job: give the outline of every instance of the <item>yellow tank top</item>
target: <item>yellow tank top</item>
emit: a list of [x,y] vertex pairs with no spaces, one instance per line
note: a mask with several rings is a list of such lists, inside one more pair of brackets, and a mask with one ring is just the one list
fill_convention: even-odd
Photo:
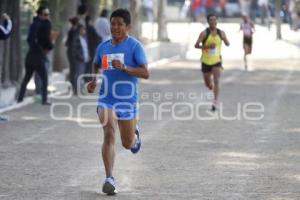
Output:
[[215,44],[215,48],[208,48],[202,49],[202,55],[201,59],[203,63],[209,65],[213,65],[218,63],[221,62],[221,49],[222,41],[219,35],[218,34],[214,35],[210,34],[207,39],[205,43],[205,46],[209,46],[213,44]]

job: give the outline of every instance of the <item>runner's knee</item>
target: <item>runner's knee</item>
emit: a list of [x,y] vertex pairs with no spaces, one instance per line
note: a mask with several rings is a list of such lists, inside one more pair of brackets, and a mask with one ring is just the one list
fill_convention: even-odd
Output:
[[215,77],[214,80],[214,84],[215,86],[219,85],[219,77]]
[[207,87],[211,85],[211,79],[207,77],[205,77],[204,80],[205,84]]
[[209,81],[205,81],[205,83],[206,87],[210,87],[210,85],[211,85]]
[[127,140],[122,140],[122,146],[126,149],[130,149],[133,145],[133,143],[134,141],[130,139],[125,139]]
[[115,129],[112,127],[105,127],[104,130],[104,143],[114,143],[115,141]]
[[125,133],[124,130],[119,130],[121,131],[121,135],[122,145],[125,149],[130,149],[135,141],[135,138],[134,133],[133,135],[130,131],[126,130],[125,129]]

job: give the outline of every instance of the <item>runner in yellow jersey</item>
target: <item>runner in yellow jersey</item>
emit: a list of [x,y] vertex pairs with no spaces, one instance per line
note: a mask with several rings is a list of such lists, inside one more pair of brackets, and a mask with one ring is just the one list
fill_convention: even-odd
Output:
[[207,19],[209,26],[206,30],[202,31],[199,36],[195,45],[195,49],[196,48],[202,49],[202,57],[201,57],[203,77],[204,77],[205,84],[208,89],[213,90],[214,96],[212,107],[212,111],[216,110],[218,105],[219,89],[220,91],[219,81],[221,74],[222,66],[221,51],[222,41],[224,41],[225,45],[229,47],[229,42],[226,36],[224,31],[217,29],[217,16],[214,14],[208,14]]

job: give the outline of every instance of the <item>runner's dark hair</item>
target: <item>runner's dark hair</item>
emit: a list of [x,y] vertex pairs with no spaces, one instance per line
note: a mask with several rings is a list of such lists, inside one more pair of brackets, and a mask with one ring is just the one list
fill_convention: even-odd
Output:
[[207,21],[209,21],[210,17],[215,16],[217,19],[218,17],[215,13],[211,13],[209,14],[208,14],[206,18],[207,18]]
[[131,24],[131,17],[130,12],[126,9],[118,9],[114,11],[113,12],[110,17],[110,22],[112,18],[115,17],[119,17],[123,18],[124,21],[127,26]]

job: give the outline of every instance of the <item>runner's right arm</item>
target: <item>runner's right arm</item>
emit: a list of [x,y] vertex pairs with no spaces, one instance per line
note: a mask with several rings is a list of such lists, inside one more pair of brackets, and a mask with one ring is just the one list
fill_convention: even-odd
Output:
[[100,65],[98,65],[95,63],[93,63],[92,68],[92,72],[91,70],[92,74],[92,77],[93,75],[92,79],[91,83],[92,82],[96,83],[96,80],[97,74],[101,74],[101,70],[99,66]]
[[98,65],[94,63],[93,62],[92,69],[92,79],[87,85],[87,89],[89,93],[93,93],[95,89],[97,84],[97,80],[96,80],[98,72],[101,72],[101,70],[100,70]]
[[203,43],[201,46],[200,43],[202,43],[205,37],[206,33],[204,30],[203,32],[201,32],[194,46],[194,47],[199,49],[203,49],[204,45],[203,47]]
[[101,66],[102,61],[101,60],[101,56],[100,49],[101,45],[102,44],[98,45],[95,55],[93,62],[91,71],[92,77],[91,83],[92,81],[95,85],[96,84],[97,78],[97,74],[101,74],[102,73]]

